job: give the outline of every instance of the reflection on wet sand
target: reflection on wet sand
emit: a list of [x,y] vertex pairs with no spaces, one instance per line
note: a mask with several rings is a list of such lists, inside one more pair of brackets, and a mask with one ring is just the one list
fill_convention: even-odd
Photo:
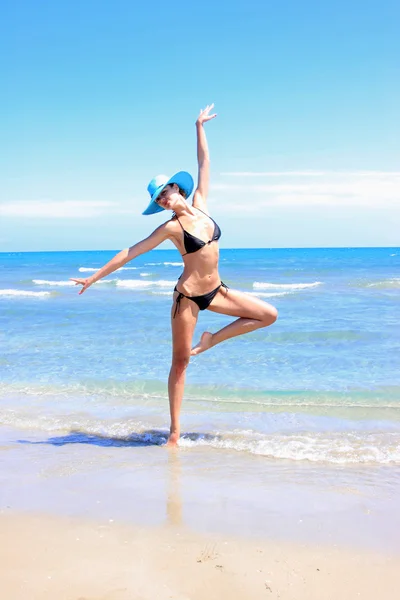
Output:
[[181,469],[180,450],[175,448],[168,451],[167,485],[167,507],[166,505],[167,521],[168,525],[176,526],[182,524],[182,509],[181,486]]

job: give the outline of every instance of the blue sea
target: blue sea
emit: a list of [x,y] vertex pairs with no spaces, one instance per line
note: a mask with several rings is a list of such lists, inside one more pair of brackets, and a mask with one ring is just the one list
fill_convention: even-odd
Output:
[[[227,285],[259,297],[277,307],[280,316],[273,326],[227,341],[192,360],[187,373],[187,385],[182,408],[182,448],[205,447],[215,453],[230,451],[267,460],[339,465],[400,465],[400,248],[345,248],[341,249],[225,249],[220,254],[220,276]],[[81,296],[69,277],[87,277],[116,254],[110,251],[0,253],[0,308],[1,338],[0,427],[40,438],[67,434],[90,441],[92,436],[129,442],[163,444],[168,434],[169,412],[166,384],[171,360],[170,310],[173,288],[184,266],[175,250],[157,250],[140,257],[99,282]],[[214,331],[227,324],[231,318],[206,311],[200,313],[194,343],[204,330]]]

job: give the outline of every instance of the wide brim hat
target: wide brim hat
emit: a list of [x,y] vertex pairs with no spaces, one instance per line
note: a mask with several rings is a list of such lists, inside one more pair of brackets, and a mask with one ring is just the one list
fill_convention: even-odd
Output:
[[192,176],[187,172],[181,171],[169,178],[164,175],[159,175],[151,180],[147,188],[151,199],[149,205],[142,214],[144,215],[148,215],[159,212],[166,209],[156,203],[157,198],[167,185],[175,183],[180,189],[184,191],[187,199],[193,191],[194,183]]

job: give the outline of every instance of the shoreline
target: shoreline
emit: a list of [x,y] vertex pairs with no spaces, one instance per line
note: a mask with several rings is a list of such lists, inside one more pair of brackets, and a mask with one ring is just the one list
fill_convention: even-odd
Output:
[[66,434],[53,436],[0,429],[0,510],[21,513],[35,512],[64,517],[120,520],[134,527],[141,525],[148,527],[173,524],[204,534],[230,535],[251,539],[270,539],[283,543],[335,545],[374,552],[400,553],[400,540],[396,534],[400,529],[400,512],[397,499],[400,493],[400,467],[395,465],[356,465],[348,466],[279,460],[243,453],[230,449],[217,450],[209,446],[185,447],[173,450],[150,444],[126,444],[123,440]]

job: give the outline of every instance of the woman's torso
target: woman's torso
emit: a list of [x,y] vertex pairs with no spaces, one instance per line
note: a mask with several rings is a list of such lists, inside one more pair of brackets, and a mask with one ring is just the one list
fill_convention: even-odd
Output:
[[215,288],[220,282],[218,270],[219,251],[218,246],[218,240],[221,234],[220,228],[208,214],[194,207],[199,216],[192,219],[174,216],[173,219],[176,223],[176,235],[171,239],[182,256],[184,263],[184,270],[180,278],[179,288],[189,295],[201,295]]

